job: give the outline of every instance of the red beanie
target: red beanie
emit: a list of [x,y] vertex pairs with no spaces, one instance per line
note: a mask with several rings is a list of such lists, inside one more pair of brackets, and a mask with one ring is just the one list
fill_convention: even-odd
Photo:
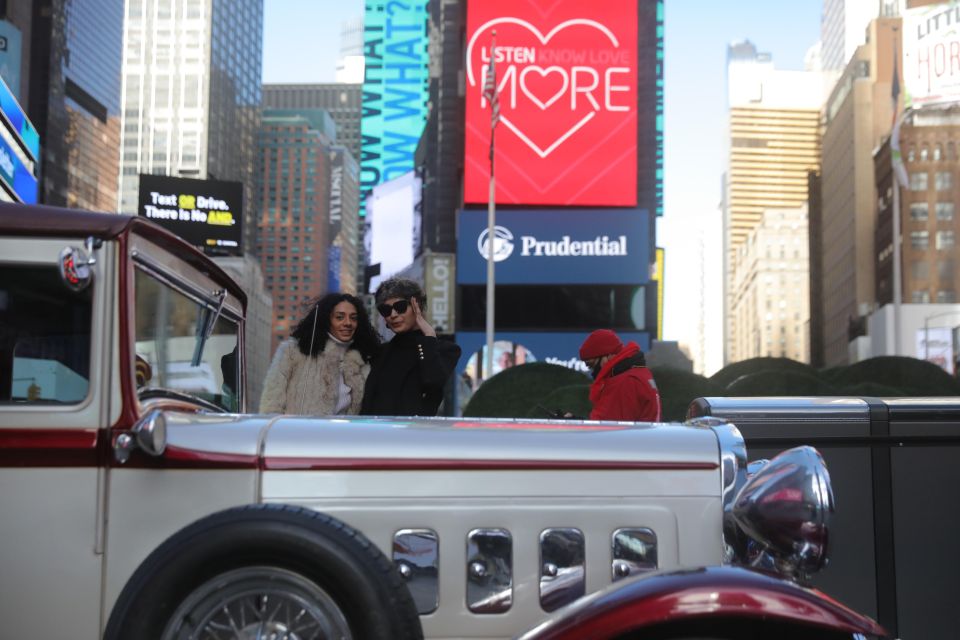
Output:
[[621,350],[623,346],[616,333],[611,330],[605,329],[593,331],[580,346],[579,355],[581,360],[587,360],[617,353]]

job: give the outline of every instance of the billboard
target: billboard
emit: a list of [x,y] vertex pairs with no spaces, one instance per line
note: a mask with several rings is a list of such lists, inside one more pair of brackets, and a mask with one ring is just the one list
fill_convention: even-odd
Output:
[[0,184],[6,192],[1,199],[32,204],[37,203],[38,185],[36,174],[36,167],[39,156],[39,136],[3,78],[0,76]]
[[212,253],[223,253],[238,255],[242,254],[243,183],[140,174],[139,182],[138,214],[149,219],[179,236],[191,244],[205,249]]
[[649,217],[646,211],[631,209],[547,209],[543,210],[498,210],[493,242],[488,241],[487,211],[465,210],[460,213],[457,259],[458,284],[481,284],[486,282],[487,253],[492,245],[494,253],[496,284],[640,284],[649,281]]
[[414,153],[423,130],[427,114],[428,88],[428,25],[427,0],[404,2],[382,0],[366,2],[364,29],[364,44],[365,64],[362,100],[360,175],[361,202],[369,195],[373,187],[398,177],[414,168]]
[[960,13],[956,3],[942,3],[904,10],[903,15],[903,75],[905,87],[905,105],[916,107],[960,100],[960,34],[956,26]]
[[[505,204],[584,206],[633,206],[637,205],[638,93],[638,0],[527,0],[490,0],[468,3],[466,59],[465,203],[486,203],[488,195],[491,106],[482,93],[488,73],[493,34],[496,30],[495,71],[500,116],[495,138],[496,202]],[[653,104],[643,116],[656,118]]]
[[22,39],[20,30],[7,20],[0,20],[0,76],[7,84],[15,98],[19,99],[21,75],[21,55]]
[[366,219],[364,227],[364,242],[368,265],[379,265],[379,274],[371,278],[369,291],[373,292],[382,280],[389,278],[412,264],[419,244],[421,193],[421,181],[412,170],[401,176],[375,187],[366,201]]
[[934,363],[948,373],[953,374],[955,362],[953,329],[949,327],[929,327],[915,331],[915,357],[919,359]]

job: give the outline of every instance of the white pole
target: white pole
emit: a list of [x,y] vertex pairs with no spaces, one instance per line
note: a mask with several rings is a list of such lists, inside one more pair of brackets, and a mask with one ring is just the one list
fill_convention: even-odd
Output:
[[491,132],[490,169],[488,204],[487,255],[486,315],[486,356],[484,366],[483,379],[487,380],[492,376],[494,335],[495,301],[495,265],[494,261],[495,239],[495,221],[496,217],[495,206],[494,150],[494,132],[492,128]]
[[494,260],[495,246],[495,181],[494,170],[495,148],[495,130],[498,114],[498,104],[496,100],[495,58],[496,44],[496,30],[492,32],[490,55],[490,77],[486,80],[491,83],[492,93],[490,102],[491,114],[491,125],[489,157],[490,170],[488,200],[487,256],[486,321],[486,355],[482,379],[487,380],[492,376],[494,336],[495,326],[495,264]]
[[893,244],[893,301],[894,309],[893,320],[894,334],[893,355],[900,356],[900,336],[902,291],[901,278],[900,213],[900,185],[895,174],[893,180],[892,226]]

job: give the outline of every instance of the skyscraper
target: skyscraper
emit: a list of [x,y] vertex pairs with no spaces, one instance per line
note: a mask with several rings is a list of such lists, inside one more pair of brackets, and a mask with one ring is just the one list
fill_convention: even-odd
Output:
[[136,212],[139,174],[156,174],[243,182],[244,188],[244,251],[253,251],[257,217],[254,195],[254,161],[261,95],[263,0],[185,0],[173,3],[162,0],[126,0],[122,158],[120,209],[126,213]]
[[[29,50],[28,89],[25,93],[27,113],[39,132],[42,145],[39,199],[46,204],[112,212],[117,208],[117,178],[119,154],[121,93],[120,73],[123,45],[124,4],[122,0],[87,0],[80,2],[65,0],[33,0],[29,20],[29,35],[23,34]],[[24,7],[31,3],[16,2],[18,16],[26,22]]]
[[304,314],[303,303],[310,298],[327,291],[329,230],[329,160],[327,155],[332,143],[333,122],[323,110],[265,110],[258,136],[258,170],[257,189],[261,214],[258,223],[258,252],[267,286],[273,297],[272,352],[290,333]]
[[901,50],[897,44],[899,20],[886,18],[871,22],[869,42],[857,48],[829,96],[824,107],[822,146],[822,169],[819,181],[819,203],[812,198],[810,230],[819,236],[811,239],[811,274],[820,280],[811,284],[811,344],[816,350],[811,356],[813,363],[822,366],[834,366],[849,363],[851,338],[862,331],[852,322],[869,313],[876,301],[875,284],[877,196],[875,185],[873,152],[889,133],[892,125],[891,83],[895,50]]
[[794,209],[807,203],[807,171],[818,168],[820,152],[819,120],[824,86],[823,76],[817,72],[776,70],[768,54],[758,53],[750,42],[742,42],[729,46],[727,71],[728,95],[727,167],[724,189],[725,357],[728,363],[748,357],[733,325],[737,314],[734,282],[738,282],[737,257],[745,241],[768,209]]
[[268,84],[263,86],[263,109],[323,109],[332,117],[336,127],[336,141],[347,148],[355,161],[359,162],[361,145],[360,128],[362,106],[361,102],[362,84],[330,83],[313,83],[309,84]]

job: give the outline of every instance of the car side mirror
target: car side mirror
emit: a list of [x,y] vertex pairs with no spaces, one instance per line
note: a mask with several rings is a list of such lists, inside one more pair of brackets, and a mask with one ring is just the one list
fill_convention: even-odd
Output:
[[122,464],[128,460],[134,449],[139,449],[151,457],[158,457],[164,453],[166,446],[166,422],[162,411],[154,408],[142,417],[129,432],[121,433],[116,439],[114,446],[115,459]]

